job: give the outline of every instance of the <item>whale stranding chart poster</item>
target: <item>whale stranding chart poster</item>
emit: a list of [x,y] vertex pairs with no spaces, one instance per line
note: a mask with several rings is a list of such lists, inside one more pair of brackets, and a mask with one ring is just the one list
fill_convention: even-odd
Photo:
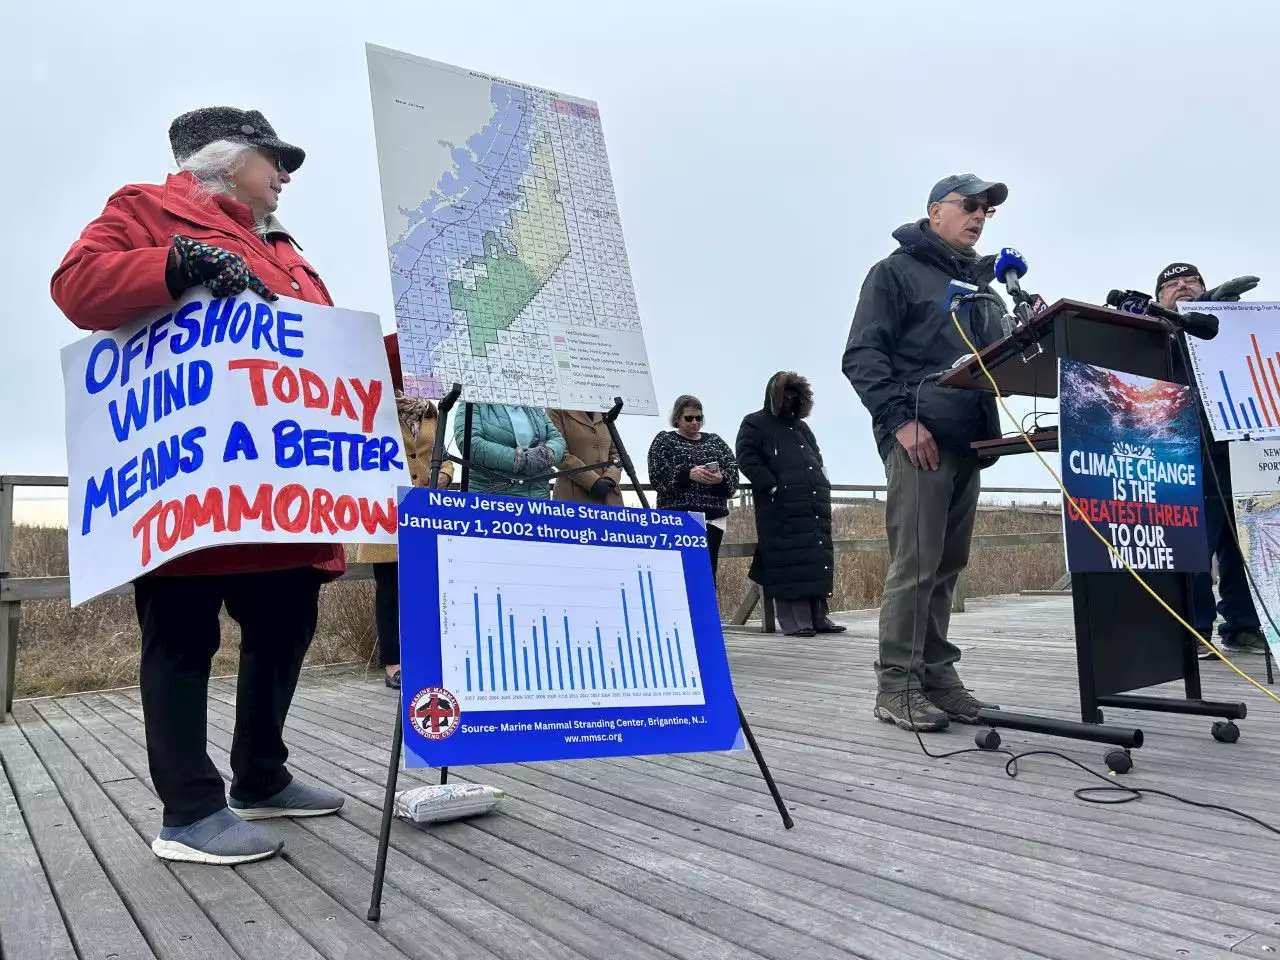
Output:
[[[1190,387],[1063,359],[1060,363],[1060,445],[1064,485],[1075,504],[1064,503],[1064,533],[1068,570],[1075,572],[1124,572],[1124,562],[1138,571],[1201,572],[1209,568],[1204,520],[1202,470],[1197,412]],[[1085,525],[1085,516],[1114,549],[1114,553]]]

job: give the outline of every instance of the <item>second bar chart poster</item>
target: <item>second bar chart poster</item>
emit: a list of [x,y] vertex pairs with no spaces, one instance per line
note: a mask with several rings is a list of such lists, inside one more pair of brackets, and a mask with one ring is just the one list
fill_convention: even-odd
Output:
[[706,547],[705,525],[695,516],[670,512],[415,489],[404,491],[399,514],[402,675],[406,766],[438,766],[739,749],[743,746]]

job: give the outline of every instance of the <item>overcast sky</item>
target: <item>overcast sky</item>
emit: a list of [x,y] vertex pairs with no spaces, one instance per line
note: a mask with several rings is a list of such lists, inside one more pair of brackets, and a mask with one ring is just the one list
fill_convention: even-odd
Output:
[[[867,416],[840,370],[840,355],[866,269],[892,249],[891,230],[921,216],[931,183],[955,171],[1006,181],[1012,191],[979,248],[1019,247],[1031,265],[1023,285],[1046,296],[1101,301],[1112,286],[1152,290],[1158,270],[1173,259],[1194,261],[1212,284],[1246,272],[1262,276],[1258,299],[1280,299],[1277,220],[1275,70],[1280,3],[1067,2],[658,2],[415,2],[268,4],[227,0],[206,9],[132,0],[128,3],[5,3],[0,11],[0,344],[0,473],[65,472],[59,347],[80,336],[48,298],[48,278],[72,240],[122,183],[159,181],[174,167],[166,135],[171,118],[191,108],[221,103],[262,110],[282,137],[306,147],[308,160],[284,195],[280,212],[341,306],[376,311],[389,331],[394,326],[363,43],[371,42],[594,100],[599,103],[659,401],[692,391],[707,403],[708,428],[732,439],[742,415],[760,406],[766,379],[777,369],[797,369],[812,379],[818,401],[812,421],[834,482],[883,483]],[[1048,485],[1040,465],[1026,456],[1009,458],[984,474],[987,485]],[[639,464],[660,421],[632,417],[622,431]]]

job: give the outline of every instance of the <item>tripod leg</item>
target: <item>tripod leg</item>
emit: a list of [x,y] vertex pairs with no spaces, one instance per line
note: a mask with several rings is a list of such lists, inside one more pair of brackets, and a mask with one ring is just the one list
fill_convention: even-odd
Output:
[[631,482],[643,508],[649,509],[650,505],[646,494],[642,488],[636,473],[634,465],[626,448],[616,428],[616,419],[622,409],[623,403],[622,398],[618,396],[612,409],[604,414],[602,418],[610,435],[613,444],[617,451],[622,468]]
[[773,778],[740,704],[735,697],[735,703],[743,733],[758,765],[771,794],[786,829],[793,829],[794,823]]
[[1268,685],[1274,685],[1273,664],[1273,658],[1269,647],[1265,652],[1266,676],[1266,681]]
[[447,783],[449,771],[448,765],[441,768],[439,784],[444,785]]
[[402,701],[397,697],[396,704],[396,717],[386,783],[383,811],[370,905],[367,915],[368,921],[375,922],[380,920],[382,895],[390,833],[394,810],[395,797],[402,746]]

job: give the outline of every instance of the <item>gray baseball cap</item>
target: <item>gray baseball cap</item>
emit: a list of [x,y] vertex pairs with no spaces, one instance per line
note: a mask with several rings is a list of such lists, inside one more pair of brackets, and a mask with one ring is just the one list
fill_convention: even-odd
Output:
[[939,201],[951,193],[958,193],[964,196],[973,196],[985,192],[990,203],[997,206],[1005,202],[1008,196],[1008,187],[1003,183],[985,181],[971,173],[951,175],[937,182],[929,193],[928,205]]

